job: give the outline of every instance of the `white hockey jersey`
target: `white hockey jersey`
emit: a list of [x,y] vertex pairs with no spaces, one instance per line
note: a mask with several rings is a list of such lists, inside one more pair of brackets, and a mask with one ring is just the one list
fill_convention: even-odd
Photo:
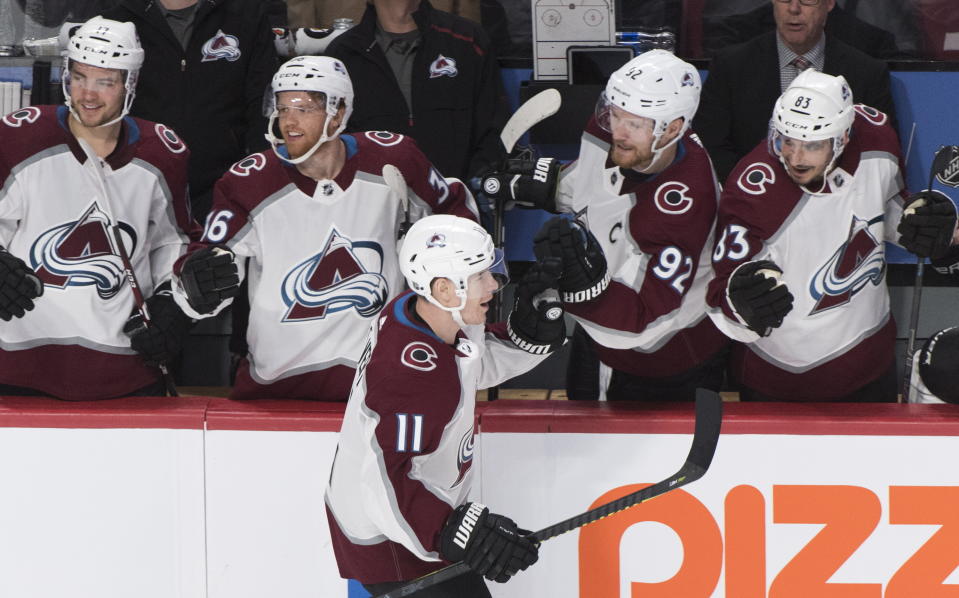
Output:
[[[895,331],[885,278],[886,268],[884,240],[895,241],[905,193],[901,172],[898,140],[884,113],[858,104],[850,140],[833,171],[826,176],[828,187],[824,193],[807,193],[791,181],[777,158],[770,155],[764,142],[741,160],[731,174],[721,200],[717,240],[713,258],[717,276],[709,288],[710,313],[719,328],[733,338],[749,344],[735,347],[731,358],[733,370],[744,385],[771,397],[799,400],[826,400],[847,395],[879,377],[892,362]],[[728,301],[727,283],[734,270],[745,262],[770,259],[783,270],[782,280],[794,296],[793,308],[781,326],[763,338],[747,328]]]
[[[250,258],[240,274],[248,277],[250,312],[247,336],[249,351],[247,362],[240,365],[231,398],[295,398],[346,401],[355,368],[366,341],[370,322],[388,301],[406,288],[397,260],[397,231],[405,216],[404,200],[392,192],[382,177],[382,166],[391,164],[400,169],[408,185],[411,221],[430,213],[448,213],[476,220],[479,214],[468,190],[458,179],[446,179],[437,172],[409,138],[386,132],[370,132],[340,136],[347,149],[347,160],[335,179],[315,181],[271,153],[256,153],[234,164],[217,184],[202,241],[190,247],[191,252],[208,245],[225,245],[235,252],[240,263]],[[204,317],[191,309],[181,288],[176,284],[175,298],[189,315]],[[230,303],[230,299],[222,303],[214,314]]]
[[[24,318],[0,323],[0,383],[35,389],[67,400],[117,397],[156,382],[159,371],[144,364],[121,330],[135,306],[108,223],[117,221],[144,297],[151,296],[154,288],[170,278],[175,260],[186,250],[189,232],[199,234],[190,217],[186,198],[188,149],[173,131],[162,125],[130,117],[124,119],[117,147],[107,159],[92,165],[67,126],[68,111],[65,106],[26,107],[2,118],[0,128],[0,244],[34,270],[44,284],[44,292]],[[105,198],[95,169],[101,170],[110,198]]]
[[346,408],[326,498],[333,545],[341,576],[369,583],[408,580],[443,567],[435,545],[439,533],[453,509],[467,500],[472,482],[476,391],[502,382],[531,369],[548,356],[533,355],[517,348],[508,338],[504,325],[468,326],[458,334],[454,347],[445,343],[412,314],[412,291],[395,299],[382,313],[373,329]]
[[678,141],[677,159],[662,172],[648,176],[622,170],[607,158],[612,137],[591,119],[584,133],[578,159],[563,171],[557,194],[557,209],[582,216],[604,251],[611,280],[608,290],[592,301],[566,305],[567,310],[587,331],[601,360],[609,366],[637,376],[662,377],[684,372],[709,358],[729,342],[706,317],[706,288],[713,275],[709,257],[720,189],[706,151],[691,131]]

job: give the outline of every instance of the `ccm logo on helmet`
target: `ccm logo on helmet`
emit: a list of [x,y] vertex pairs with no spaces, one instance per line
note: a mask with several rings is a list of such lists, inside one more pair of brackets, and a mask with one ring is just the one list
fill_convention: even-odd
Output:
[[425,343],[416,341],[410,343],[403,349],[401,357],[401,362],[408,367],[421,371],[431,371],[436,369],[438,356],[434,348]]
[[690,190],[686,184],[676,181],[669,181],[659,186],[654,193],[654,201],[657,208],[663,213],[675,215],[683,214],[689,211],[693,204],[693,199],[686,194]]
[[775,183],[775,174],[771,166],[765,163],[760,162],[749,165],[740,176],[737,183],[740,188],[747,193],[754,195],[759,195],[766,192],[766,185]]

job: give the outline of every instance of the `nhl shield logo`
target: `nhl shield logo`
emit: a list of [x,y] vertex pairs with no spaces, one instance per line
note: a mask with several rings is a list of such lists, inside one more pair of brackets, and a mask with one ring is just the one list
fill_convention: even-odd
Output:
[[431,63],[429,68],[430,72],[430,79],[443,76],[454,77],[458,75],[458,71],[455,60],[439,54],[435,60]]
[[959,153],[956,146],[951,146],[951,155],[950,160],[945,169],[936,175],[936,179],[943,184],[953,187],[959,187]]
[[238,60],[241,56],[241,52],[239,48],[239,42],[236,36],[225,34],[222,30],[218,30],[216,34],[204,43],[201,50],[203,55],[201,62],[206,62],[224,59],[231,62]]

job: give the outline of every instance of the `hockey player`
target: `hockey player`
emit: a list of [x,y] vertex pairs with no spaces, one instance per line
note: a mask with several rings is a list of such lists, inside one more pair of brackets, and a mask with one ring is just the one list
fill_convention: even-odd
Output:
[[490,300],[502,283],[496,276],[503,271],[502,255],[483,228],[471,221],[447,215],[425,217],[413,225],[400,248],[399,264],[412,291],[393,299],[373,326],[347,405],[326,497],[333,547],[342,577],[360,580],[375,596],[456,561],[465,561],[473,572],[416,594],[425,598],[473,598],[490,596],[481,576],[501,583],[538,560],[538,547],[513,521],[469,500],[473,471],[475,393],[529,370],[565,342],[565,327],[556,289],[560,265],[557,259],[534,265],[519,284],[507,324],[485,325]]
[[897,396],[894,353],[896,327],[890,312],[883,239],[897,241],[919,256],[940,256],[948,250],[956,226],[955,207],[941,193],[922,193],[912,198],[904,216],[902,206],[905,197],[898,141],[886,115],[868,106],[855,105],[846,80],[809,69],[798,76],[775,104],[768,139],[740,161],[729,177],[722,198],[714,260],[717,276],[709,288],[710,314],[723,331],[746,344],[734,346],[731,357],[733,374],[742,385],[741,398],[749,400],[895,401]]
[[[586,332],[574,334],[567,388],[570,398],[591,398],[588,389],[599,386],[609,400],[693,400],[697,386],[720,390],[728,341],[706,317],[705,290],[712,273],[709,261],[719,190],[709,158],[689,126],[699,103],[700,77],[694,67],[661,49],[635,57],[611,76],[583,135],[578,159],[563,170],[554,209],[578,214],[596,238],[564,218],[553,219],[536,235],[534,251],[539,259],[550,256],[563,258],[562,289],[566,308]],[[584,371],[582,355],[595,351],[605,372],[597,383],[595,372]]]
[[952,327],[941,330],[927,339],[922,348],[916,352],[912,370],[908,401],[914,403],[948,403],[959,404],[959,327]]
[[[368,333],[368,324],[391,298],[403,291],[403,279],[395,257],[398,232],[408,214],[412,221],[435,210],[475,219],[478,215],[472,196],[459,180],[442,178],[409,138],[388,132],[368,132],[341,136],[352,109],[354,91],[343,63],[330,57],[301,56],[284,63],[271,80],[274,103],[268,135],[274,152],[254,154],[234,164],[218,183],[202,240],[191,246],[188,256],[177,264],[177,300],[194,318],[215,315],[231,302],[243,277],[248,276],[249,300],[248,357],[240,362],[231,398],[291,398],[345,401]],[[392,164],[402,172],[409,188],[409,201],[392,192],[382,177],[383,166]]]
[[[62,78],[66,106],[25,107],[4,117],[0,126],[0,316],[6,322],[0,324],[0,394],[42,394],[67,399],[99,399],[132,394],[164,395],[156,364],[173,358],[190,323],[170,296],[169,284],[173,263],[186,250],[189,231],[200,232],[191,221],[185,196],[187,148],[173,131],[162,125],[127,116],[143,57],[133,25],[95,17],[81,26],[69,41]],[[149,327],[140,318],[116,243],[123,242],[151,318]],[[120,232],[115,238],[113,224]]]

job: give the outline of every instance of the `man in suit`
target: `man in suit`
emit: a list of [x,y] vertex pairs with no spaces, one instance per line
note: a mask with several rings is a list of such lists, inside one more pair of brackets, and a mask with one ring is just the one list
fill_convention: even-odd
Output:
[[826,19],[836,0],[771,0],[777,29],[731,48],[713,58],[693,126],[709,152],[720,180],[724,180],[736,163],[767,135],[769,118],[775,101],[799,72],[810,67],[832,75],[842,75],[849,84],[857,101],[887,113],[895,119],[887,65],[824,33]]

